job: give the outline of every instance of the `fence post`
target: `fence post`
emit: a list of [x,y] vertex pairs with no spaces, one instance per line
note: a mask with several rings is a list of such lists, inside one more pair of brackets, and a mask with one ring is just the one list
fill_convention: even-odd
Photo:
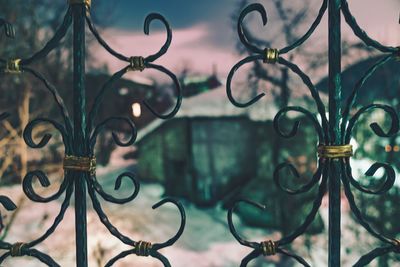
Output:
[[[341,4],[340,0],[329,0],[329,128],[331,145],[341,145],[341,135],[340,131],[341,113],[341,26]],[[341,177],[342,175],[339,160],[341,159],[336,159],[331,161],[329,176],[329,267],[340,267],[341,217]]]
[[[74,141],[73,148],[76,156],[87,156],[88,151],[86,146],[87,142],[86,123],[86,103],[85,80],[85,18],[86,6],[83,2],[82,4],[75,4],[71,5],[73,13],[73,69],[73,77],[74,121]],[[83,172],[74,172],[75,192],[75,208],[76,242],[76,247],[77,267],[88,267],[87,246],[87,229],[86,184],[87,173]]]

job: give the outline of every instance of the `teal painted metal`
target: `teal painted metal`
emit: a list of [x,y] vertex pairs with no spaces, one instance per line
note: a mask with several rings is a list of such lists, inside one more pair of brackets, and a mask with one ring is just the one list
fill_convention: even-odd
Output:
[[[88,138],[86,118],[86,99],[85,76],[86,43],[85,40],[85,21],[86,5],[72,5],[73,23],[73,90],[74,112],[74,140],[73,144],[74,148],[74,155],[81,157],[90,157],[88,149],[86,145],[88,142]],[[74,171],[66,175],[71,175],[75,185],[75,204],[76,248],[76,255],[77,267],[88,267],[87,242],[87,233],[86,180],[88,180],[88,172]]]
[[[354,109],[359,90],[377,69],[392,60],[398,58],[400,49],[383,45],[369,37],[352,16],[346,0],[323,0],[317,17],[303,37],[292,44],[279,50],[279,56],[275,57],[270,52],[271,48],[262,49],[250,43],[242,24],[245,17],[252,12],[258,12],[261,16],[263,24],[267,24],[267,12],[261,4],[252,4],[246,7],[239,16],[238,29],[239,38],[248,51],[250,55],[236,64],[228,75],[227,86],[227,96],[234,105],[240,108],[245,108],[255,103],[265,95],[261,94],[244,103],[240,103],[233,97],[231,85],[234,76],[238,69],[244,65],[255,61],[262,60],[266,63],[274,63],[286,67],[300,78],[309,89],[311,95],[315,102],[321,123],[315,114],[300,106],[291,106],[285,107],[278,112],[274,120],[274,128],[281,137],[291,138],[296,135],[300,123],[296,121],[290,132],[283,132],[280,119],[289,111],[297,112],[308,118],[314,127],[319,140],[319,146],[338,146],[343,147],[350,144],[353,129],[361,117],[371,110],[383,110],[391,119],[390,129],[385,132],[377,122],[370,125],[373,132],[380,137],[386,138],[393,136],[399,132],[399,118],[395,110],[388,105],[372,104],[362,107],[350,118],[350,110]],[[308,183],[296,189],[284,188],[281,182],[282,177],[281,173],[285,168],[298,179],[299,173],[291,163],[286,162],[278,165],[275,170],[274,178],[276,185],[288,194],[295,195],[310,191],[313,187],[318,187],[318,191],[310,211],[305,218],[302,224],[290,234],[278,240],[262,242],[250,242],[241,237],[233,224],[232,215],[237,205],[241,203],[248,204],[260,209],[267,208],[262,205],[249,200],[238,200],[228,212],[228,221],[231,232],[241,245],[249,247],[254,250],[242,260],[241,267],[247,266],[249,262],[262,255],[269,256],[278,253],[292,258],[303,266],[310,266],[305,259],[285,249],[289,245],[306,231],[314,220],[325,194],[329,192],[329,245],[328,266],[333,267],[341,267],[341,195],[343,190],[352,211],[359,223],[363,227],[373,236],[383,242],[384,246],[375,249],[360,258],[354,265],[358,267],[367,265],[374,259],[391,252],[398,253],[400,249],[400,242],[391,237],[387,237],[373,229],[364,217],[355,202],[351,186],[360,191],[367,194],[384,194],[394,185],[395,173],[393,167],[386,163],[377,162],[368,169],[365,174],[370,177],[374,175],[378,169],[384,170],[386,175],[383,179],[382,186],[377,189],[371,189],[363,186],[353,177],[349,157],[329,158],[320,157],[316,172]],[[327,10],[328,11],[329,39],[329,118],[326,114],[326,109],[313,82],[297,65],[286,60],[283,56],[305,42],[313,33],[320,23]],[[342,99],[341,68],[341,13],[356,36],[367,45],[383,53],[385,57],[369,69],[355,86],[350,96],[346,99]]]
[[[352,15],[346,0],[323,0],[318,15],[306,33],[299,40],[279,50],[278,58],[273,56],[275,50],[261,49],[250,43],[243,28],[243,20],[250,13],[256,11],[261,15],[264,25],[267,23],[267,12],[261,4],[253,4],[244,9],[239,18],[238,27],[239,38],[251,54],[234,66],[228,77],[227,94],[233,105],[243,108],[254,104],[264,95],[260,95],[246,103],[241,103],[235,100],[231,91],[231,84],[234,74],[241,66],[256,60],[279,64],[298,76],[308,88],[317,108],[320,119],[308,110],[298,106],[288,106],[278,112],[274,120],[274,128],[281,137],[290,138],[295,136],[300,125],[297,121],[289,132],[283,131],[280,120],[287,112],[292,111],[300,113],[310,120],[316,131],[320,145],[348,145],[352,137],[352,132],[360,117],[373,110],[382,110],[392,119],[389,130],[384,131],[378,123],[371,124],[372,132],[381,137],[391,137],[399,132],[399,119],[395,110],[390,106],[372,103],[359,109],[352,117],[349,112],[354,109],[360,89],[368,79],[378,68],[400,56],[399,48],[382,45],[368,36]],[[32,76],[42,82],[52,96],[63,118],[63,123],[47,118],[38,118],[31,121],[24,130],[23,137],[28,146],[37,149],[43,148],[52,137],[46,133],[38,143],[33,140],[33,131],[37,125],[44,123],[50,124],[59,131],[63,139],[66,155],[89,158],[93,157],[98,134],[105,129],[106,124],[112,121],[127,124],[131,130],[131,138],[127,141],[122,141],[113,133],[114,142],[120,146],[131,146],[136,138],[136,128],[132,121],[126,118],[112,117],[96,125],[96,118],[106,92],[112,88],[113,83],[132,70],[156,69],[171,78],[176,87],[178,97],[175,107],[167,114],[159,114],[145,102],[144,103],[153,114],[163,119],[171,118],[178,112],[182,99],[181,89],[177,78],[172,72],[154,62],[166,53],[172,41],[172,32],[168,23],[161,15],[153,13],[146,18],[144,26],[144,33],[149,35],[151,21],[158,20],[165,26],[167,33],[167,40],[158,52],[147,57],[128,57],[112,49],[97,31],[91,19],[90,12],[83,2],[69,6],[63,21],[56,33],[40,51],[16,64],[20,71]],[[367,170],[366,175],[371,177],[381,168],[386,174],[382,186],[377,189],[371,189],[363,186],[353,177],[349,158],[333,159],[319,158],[316,172],[308,183],[297,189],[284,188],[281,183],[283,170],[287,169],[296,176],[300,176],[294,166],[286,162],[278,165],[274,173],[274,180],[277,186],[287,193],[293,195],[304,193],[318,186],[317,193],[311,209],[300,226],[290,234],[278,240],[258,243],[247,241],[240,236],[235,228],[232,218],[235,206],[242,202],[249,204],[261,209],[266,207],[248,200],[239,200],[228,212],[228,221],[230,229],[235,238],[243,245],[254,250],[242,260],[241,266],[245,266],[260,255],[270,255],[278,253],[292,258],[304,266],[310,266],[303,258],[285,249],[289,245],[306,231],[314,220],[325,194],[329,192],[329,249],[328,262],[330,267],[337,267],[341,265],[340,244],[340,206],[342,188],[352,211],[359,223],[373,236],[384,244],[363,256],[353,265],[357,267],[367,265],[374,259],[389,253],[398,253],[400,249],[400,242],[391,237],[387,237],[373,229],[356,205],[352,187],[361,192],[368,194],[384,194],[393,186],[395,179],[395,171],[389,164],[376,162]],[[120,232],[109,220],[104,212],[98,197],[115,204],[125,204],[135,199],[139,192],[140,184],[132,173],[126,172],[118,176],[115,182],[115,190],[119,189],[124,178],[131,181],[133,186],[131,195],[125,198],[116,198],[104,191],[95,175],[85,170],[66,171],[64,179],[56,193],[47,197],[40,196],[34,189],[32,183],[37,178],[43,187],[49,186],[50,182],[46,174],[38,169],[27,174],[23,181],[23,189],[27,197],[35,202],[46,203],[57,200],[64,196],[59,212],[50,228],[38,238],[30,242],[13,244],[0,240],[0,248],[6,252],[0,256],[0,264],[10,257],[28,256],[33,257],[51,267],[61,266],[49,256],[34,248],[55,232],[69,206],[73,193],[75,198],[76,226],[76,263],[78,267],[88,267],[87,242],[86,200],[88,196],[100,220],[113,236],[132,248],[117,255],[108,261],[105,266],[111,266],[128,255],[151,256],[159,260],[167,267],[171,266],[168,260],[158,251],[164,248],[173,245],[183,233],[186,221],[185,212],[182,205],[175,199],[167,198],[154,205],[155,209],[167,203],[175,205],[180,212],[181,223],[175,236],[163,243],[155,244],[134,240]],[[329,22],[329,107],[325,107],[313,82],[298,66],[282,57],[304,43],[315,31],[328,10]],[[367,45],[382,53],[384,58],[371,67],[354,87],[349,97],[343,103],[341,93],[341,46],[340,19],[341,13],[356,36]],[[56,88],[45,79],[41,74],[30,67],[31,64],[45,57],[57,46],[67,33],[73,24],[74,54],[74,81],[72,87],[74,102],[72,120]],[[85,88],[85,32],[86,24],[100,45],[113,56],[128,65],[113,75],[102,88],[97,96],[91,109],[87,112]],[[6,210],[15,211],[16,207],[11,199],[5,196],[0,196],[0,203]],[[16,34],[11,24],[0,18],[0,27],[3,27],[7,37],[12,37]],[[0,59],[1,68],[7,68],[8,61]],[[9,114],[0,114],[0,120],[5,119]],[[0,215],[0,229],[3,226]]]
[[[329,27],[329,107],[329,119],[330,145],[344,145],[341,141],[340,122],[341,124],[341,92],[342,88],[341,83],[341,27],[340,0],[329,0],[329,5],[328,9],[329,13],[328,23]],[[331,160],[329,168],[329,230],[329,258],[328,256],[329,267],[337,267],[341,266],[340,260],[341,244],[340,246],[341,236],[341,182],[342,172],[339,160]]]
[[[60,132],[65,146],[65,158],[83,159],[92,161],[97,138],[109,122],[113,121],[126,124],[132,133],[128,141],[122,141],[113,132],[113,139],[118,146],[130,146],[135,142],[137,133],[135,125],[129,118],[117,117],[111,117],[100,123],[96,121],[97,114],[104,99],[105,93],[111,89],[116,81],[124,76],[127,72],[137,70],[154,69],[170,77],[176,88],[177,101],[172,111],[167,114],[159,114],[144,100],[144,104],[156,116],[162,119],[172,118],[180,108],[182,97],[181,88],[177,78],[172,72],[162,66],[153,63],[166,53],[172,41],[172,31],[166,19],[159,14],[153,13],[146,17],[144,25],[144,33],[148,35],[150,31],[150,24],[157,19],[165,26],[167,33],[167,40],[158,52],[147,57],[128,57],[121,54],[112,49],[97,31],[90,15],[90,9],[85,0],[71,2],[61,25],[55,34],[42,49],[30,57],[17,62],[12,62],[17,70],[33,76],[42,82],[52,96],[62,115],[63,123],[47,118],[37,118],[30,122],[26,127],[23,134],[24,140],[30,148],[40,149],[47,145],[51,138],[51,134],[45,134],[39,142],[33,141],[33,130],[39,124],[46,123],[51,125]],[[57,200],[64,195],[60,210],[53,223],[41,237],[28,243],[18,243],[12,244],[0,239],[0,249],[7,251],[0,258],[0,265],[9,257],[31,256],[35,258],[48,266],[55,267],[61,266],[48,255],[34,248],[55,232],[69,206],[73,192],[75,199],[76,259],[76,267],[88,267],[87,226],[87,196],[91,200],[93,208],[98,215],[99,219],[112,235],[132,248],[122,252],[109,260],[105,266],[111,266],[128,255],[149,256],[156,258],[166,267],[171,266],[167,258],[158,251],[173,245],[183,233],[186,221],[185,211],[181,203],[173,198],[166,198],[155,204],[152,208],[156,209],[162,205],[170,203],[177,207],[180,214],[181,223],[177,232],[173,237],[165,242],[152,244],[148,242],[134,240],[120,232],[110,221],[104,211],[98,197],[99,195],[104,201],[116,204],[125,204],[135,199],[139,192],[140,184],[133,173],[125,172],[118,176],[115,182],[115,190],[119,191],[123,179],[131,181],[133,189],[130,196],[123,198],[117,198],[105,192],[97,180],[96,175],[89,167],[68,169],[64,161],[64,178],[57,192],[47,198],[36,193],[32,184],[37,178],[43,187],[49,186],[50,182],[45,173],[39,170],[29,172],[23,180],[23,189],[27,197],[35,202],[46,203]],[[40,73],[29,67],[33,63],[45,57],[57,46],[67,33],[73,24],[73,83],[71,87],[73,98],[73,116],[72,121],[64,103],[55,86],[49,83]],[[110,54],[128,65],[113,75],[104,85],[95,99],[93,106],[87,111],[85,80],[86,40],[86,24],[95,38]],[[16,206],[11,199],[5,196],[0,196],[0,204],[7,210],[15,210]],[[14,28],[7,22],[0,18],[0,27],[4,27],[7,37],[14,37]],[[0,59],[1,68],[5,70],[9,64],[6,60]],[[0,119],[5,119],[9,114],[1,114]],[[0,229],[3,226],[0,215]]]

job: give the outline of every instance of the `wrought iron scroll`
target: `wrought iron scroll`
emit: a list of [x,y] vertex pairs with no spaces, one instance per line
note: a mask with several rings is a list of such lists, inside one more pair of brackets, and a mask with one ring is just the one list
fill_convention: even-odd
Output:
[[[23,138],[28,146],[35,149],[44,148],[52,138],[52,134],[44,134],[40,140],[34,140],[33,131],[40,124],[49,124],[55,128],[62,137],[66,158],[70,164],[64,171],[64,176],[58,190],[50,196],[45,197],[36,192],[32,183],[37,179],[43,187],[48,187],[51,183],[46,174],[40,170],[31,171],[23,178],[23,191],[30,200],[41,203],[48,203],[59,199],[64,195],[60,209],[53,223],[47,231],[35,240],[28,242],[12,244],[0,240],[0,249],[6,251],[0,258],[0,265],[9,257],[29,256],[36,258],[48,266],[54,267],[59,266],[50,256],[33,248],[54,233],[61,222],[70,204],[71,197],[75,194],[76,238],[77,266],[82,267],[88,266],[87,250],[86,199],[88,193],[94,208],[100,220],[110,233],[132,249],[125,251],[110,259],[105,266],[110,266],[128,255],[149,256],[156,258],[166,267],[171,266],[167,258],[158,251],[162,249],[173,245],[183,233],[186,221],[185,211],[181,203],[173,198],[166,198],[155,204],[153,210],[168,203],[177,207],[181,220],[180,226],[175,236],[163,243],[155,244],[134,240],[120,232],[111,222],[103,210],[99,197],[108,202],[115,204],[125,204],[135,199],[138,195],[140,186],[139,182],[133,173],[125,172],[116,177],[115,190],[119,190],[124,179],[132,183],[132,192],[128,197],[118,198],[106,192],[98,181],[95,172],[95,147],[98,135],[105,130],[106,125],[113,121],[122,124],[126,124],[130,130],[130,138],[122,141],[114,132],[112,135],[116,145],[124,147],[130,146],[135,142],[137,133],[136,127],[131,119],[122,117],[111,117],[99,123],[96,122],[97,114],[104,99],[105,94],[112,88],[113,84],[130,71],[154,69],[168,76],[172,81],[176,89],[177,101],[172,110],[167,114],[160,114],[144,100],[144,105],[156,116],[162,119],[172,118],[180,108],[182,97],[181,88],[177,78],[172,72],[163,66],[153,63],[167,52],[172,40],[172,31],[166,19],[160,14],[152,13],[146,17],[144,25],[144,34],[150,34],[150,24],[155,20],[162,22],[167,30],[167,40],[160,50],[156,53],[147,57],[125,56],[111,48],[98,32],[91,18],[90,1],[71,1],[62,23],[57,30],[55,34],[42,49],[31,56],[17,61],[0,59],[1,69],[6,70],[10,62],[15,64],[14,73],[32,76],[42,83],[52,96],[64,121],[60,122],[47,118],[37,118],[28,123],[23,133]],[[29,66],[33,63],[43,59],[54,49],[59,45],[73,25],[74,55],[74,82],[73,86],[74,100],[74,118],[70,117],[68,110],[57,90],[43,75]],[[114,74],[103,86],[96,97],[90,112],[86,114],[86,99],[84,82],[85,76],[85,23],[100,44],[113,56],[123,61],[127,62],[127,66]],[[10,211],[16,209],[15,204],[5,196],[0,196],[0,203],[5,209]],[[14,30],[10,24],[0,19],[0,26],[4,26],[7,36],[14,37]],[[74,162],[74,159],[88,159],[91,168],[86,168],[84,164]],[[6,115],[0,116],[3,120]]]
[[[234,98],[232,92],[232,79],[239,68],[246,64],[259,60],[272,64],[279,64],[286,67],[299,77],[308,88],[317,108],[321,123],[315,114],[300,106],[288,106],[279,111],[275,117],[273,125],[277,133],[284,138],[291,138],[295,136],[300,125],[300,121],[295,121],[291,131],[285,132],[282,128],[281,118],[290,111],[302,114],[311,122],[315,129],[319,142],[319,147],[332,148],[341,150],[350,145],[353,129],[361,117],[372,111],[383,110],[391,119],[390,129],[385,130],[376,122],[370,125],[373,132],[380,137],[391,137],[399,132],[399,118],[395,109],[390,106],[381,104],[372,104],[359,108],[352,117],[349,112],[354,109],[359,91],[376,70],[392,60],[398,59],[400,54],[400,48],[386,46],[371,38],[357,23],[350,11],[346,0],[323,0],[319,13],[307,32],[298,40],[292,44],[277,51],[274,58],[271,53],[271,48],[260,48],[250,43],[243,26],[243,20],[250,12],[258,12],[261,16],[263,25],[267,25],[267,12],[261,4],[252,4],[246,7],[240,14],[237,28],[240,40],[247,49],[251,55],[238,62],[229,73],[227,81],[227,95],[232,104],[240,108],[244,108],[256,103],[264,94],[259,95],[247,102],[241,103]],[[273,176],[276,185],[285,192],[292,195],[305,193],[318,186],[317,194],[311,209],[300,226],[289,235],[277,240],[258,243],[246,241],[238,234],[232,219],[232,214],[239,203],[249,204],[262,210],[266,207],[248,200],[240,200],[231,207],[228,213],[228,221],[231,232],[240,244],[254,249],[242,261],[240,266],[245,267],[249,262],[262,255],[269,256],[278,253],[292,258],[304,266],[311,266],[301,257],[282,248],[291,243],[305,232],[314,220],[320,206],[323,197],[328,191],[329,184],[330,209],[329,216],[329,267],[340,267],[340,206],[341,182],[351,209],[361,226],[385,245],[375,249],[360,258],[354,265],[358,267],[368,265],[373,259],[391,252],[400,253],[400,242],[392,237],[386,237],[374,229],[364,217],[356,204],[351,187],[368,194],[383,194],[393,187],[395,179],[395,171],[388,163],[376,162],[364,173],[368,177],[372,177],[380,169],[386,173],[381,188],[373,189],[364,187],[353,177],[350,161],[350,154],[341,155],[334,157],[319,157],[317,168],[309,182],[297,189],[286,188],[282,187],[282,170],[286,169],[296,177],[300,177],[296,167],[286,162],[276,166]],[[304,43],[313,33],[320,23],[327,10],[329,11],[329,68],[329,118],[327,118],[326,109],[315,86],[309,77],[295,64],[281,57]],[[369,69],[354,87],[351,94],[342,108],[341,103],[341,70],[340,62],[341,58],[340,45],[340,11],[344,16],[346,21],[356,35],[367,45],[381,52],[385,56]],[[272,250],[266,250],[266,244],[273,245],[272,253],[265,253]]]

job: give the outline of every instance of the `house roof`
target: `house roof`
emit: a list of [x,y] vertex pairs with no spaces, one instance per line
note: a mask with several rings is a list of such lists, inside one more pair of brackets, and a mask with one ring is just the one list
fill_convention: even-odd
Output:
[[[387,100],[396,99],[398,96],[400,88],[400,78],[398,74],[399,62],[392,60],[387,63],[376,70],[374,74],[365,82],[364,86],[360,89],[360,93],[357,102],[364,105],[379,100]],[[347,99],[353,90],[354,87],[365,74],[369,68],[370,68],[377,62],[384,58],[380,56],[361,60],[345,69],[342,74],[342,98],[344,102]],[[324,92],[328,92],[328,78],[326,77],[317,84],[318,89]]]
[[[264,97],[251,106],[246,108],[239,108],[234,106],[229,100],[226,94],[226,85],[222,84],[220,87],[191,97],[184,98],[180,109],[175,118],[212,118],[245,117],[253,121],[272,121],[279,110],[276,104],[275,98],[277,93],[276,88],[267,89]],[[308,107],[315,102],[311,99],[309,89],[303,84],[296,84],[296,89],[291,94],[291,99],[289,105]],[[157,119],[144,128],[138,131],[137,143],[139,141],[162,125],[168,121],[161,120]],[[248,87],[243,83],[237,83],[233,93],[237,99],[243,102],[250,100]],[[320,96],[325,103],[327,98],[325,93],[320,91]],[[293,118],[301,114],[296,113],[289,113],[288,117]]]
[[[225,85],[220,86],[220,87],[192,97],[185,98],[180,109],[175,118],[194,118],[198,117],[205,118],[203,117],[213,118],[246,117],[253,121],[272,121],[274,117],[277,113],[278,109],[275,103],[273,94],[269,92],[262,98],[258,102],[247,108],[239,108],[234,106],[229,100],[226,94],[226,89]],[[155,120],[146,127],[142,129],[138,132],[137,142],[139,142],[147,135],[168,121]],[[243,96],[237,98],[245,100],[243,95],[249,95],[243,90],[233,93],[236,95],[236,93]],[[303,102],[305,99],[300,97],[295,100],[295,102]],[[299,90],[304,92],[304,96],[309,92],[305,90]]]
[[183,101],[181,108],[176,117],[191,117],[189,118],[198,117],[230,117],[245,116],[253,120],[260,121],[271,120],[276,113],[277,109],[271,100],[272,97],[267,95],[258,102],[248,108],[237,108],[227,99],[225,86],[221,86],[218,88],[193,97],[187,98]]

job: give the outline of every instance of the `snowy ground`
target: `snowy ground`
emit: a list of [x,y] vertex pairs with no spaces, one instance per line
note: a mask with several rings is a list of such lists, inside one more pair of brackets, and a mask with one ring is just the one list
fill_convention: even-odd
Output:
[[[238,267],[241,260],[250,250],[239,245],[230,234],[226,222],[226,211],[218,208],[205,210],[199,209],[188,203],[184,203],[187,214],[187,224],[184,235],[173,247],[161,251],[168,258],[174,267]],[[144,240],[153,242],[160,242],[165,241],[174,235],[178,227],[179,220],[176,208],[171,205],[164,206],[155,211],[151,210],[152,205],[161,199],[163,191],[160,185],[143,185],[137,199],[131,203],[123,206],[119,206],[103,203],[103,206],[111,221],[125,234],[136,240]],[[44,204],[38,204],[25,200],[7,239],[8,242],[27,241],[36,238],[48,228],[60,207],[60,201]],[[88,242],[90,266],[103,266],[108,259],[122,251],[129,248],[110,235],[99,221],[97,216],[89,205],[88,210]],[[75,266],[74,260],[75,250],[74,210],[72,204],[65,217],[63,222],[52,236],[37,248],[42,251],[50,254],[61,266]],[[343,227],[343,266],[350,266],[358,259],[361,252],[357,250],[360,242],[371,244],[372,239],[364,237],[363,231],[359,230],[364,240],[355,237],[355,229],[361,229],[352,222],[347,212],[348,207],[343,203],[344,214],[342,219]],[[327,260],[326,233],[314,237],[311,252],[306,251],[301,240],[295,241],[293,247],[310,262],[312,266],[325,267]],[[237,218],[238,229],[247,237],[252,240],[258,241],[278,238],[275,234],[241,225]],[[131,256],[116,264],[117,267],[140,266],[157,267],[162,265],[153,259]],[[114,178],[119,172],[107,170],[103,170],[99,176],[99,181],[104,181],[103,185],[108,192],[112,192]],[[37,262],[29,260],[12,259],[5,262],[2,266],[20,266],[29,267],[44,266]],[[0,193],[10,196],[16,203],[22,195],[20,186],[0,189]],[[261,259],[253,265],[257,267],[266,266],[274,266],[278,258]],[[321,209],[321,214],[326,223],[328,215],[326,199]],[[366,245],[361,251],[365,253],[372,248]],[[129,186],[125,186],[125,190],[129,191]],[[349,254],[349,248],[353,248]]]

